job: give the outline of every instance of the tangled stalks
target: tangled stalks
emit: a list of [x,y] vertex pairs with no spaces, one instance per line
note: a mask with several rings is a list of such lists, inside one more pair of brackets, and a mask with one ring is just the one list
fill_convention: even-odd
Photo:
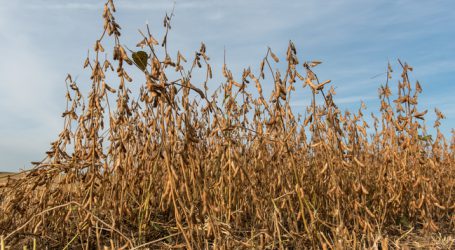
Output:
[[[425,113],[417,105],[421,88],[419,83],[411,84],[408,75],[413,68],[400,61],[401,73],[397,96],[393,97],[389,85],[392,69],[389,64],[387,83],[379,89],[380,109],[369,124],[365,119],[363,106],[356,112],[343,112],[337,107],[334,88],[327,88],[330,81],[320,82],[313,70],[320,61],[299,62],[294,44],[290,41],[285,60],[287,67],[284,73],[272,70],[273,64],[279,64],[279,59],[269,48],[256,74],[249,68],[237,79],[224,63],[222,70],[225,81],[216,91],[208,95],[208,83],[212,76],[212,70],[204,43],[189,62],[179,51],[174,58],[167,52],[168,34],[173,13],[164,18],[165,35],[161,42],[153,37],[149,28],[140,32],[139,51],[131,51],[120,43],[120,27],[114,18],[115,8],[113,0],[107,0],[103,10],[104,31],[95,43],[93,56],[87,58],[83,67],[91,71],[92,88],[85,99],[71,75],[67,77],[67,107],[63,114],[64,127],[43,160],[17,180],[11,179],[0,191],[0,234],[4,236],[3,241],[12,246],[31,244],[53,248],[114,249],[175,248],[199,249],[203,248],[228,249],[340,248],[393,247],[393,240],[407,231],[437,232],[449,234],[455,230],[455,141],[448,142],[438,128],[444,115],[436,109],[435,138],[427,133],[424,121]],[[312,102],[302,115],[296,115],[291,108],[290,100],[295,88],[302,86],[312,93]],[[142,71],[144,81],[137,99],[131,97],[129,71]],[[101,59],[108,42],[113,42],[112,60]],[[272,84],[275,88],[267,101],[262,84]],[[201,89],[194,79],[195,74],[206,75]],[[108,82],[107,74],[115,74],[117,81]]]

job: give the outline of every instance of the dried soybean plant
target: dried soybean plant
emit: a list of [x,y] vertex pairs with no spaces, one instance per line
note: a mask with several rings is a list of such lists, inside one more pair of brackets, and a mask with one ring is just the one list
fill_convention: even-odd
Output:
[[[290,42],[286,57],[287,69],[283,72],[271,70],[280,60],[269,48],[256,74],[249,67],[236,79],[225,63],[221,68],[225,82],[209,96],[208,83],[212,76],[212,70],[204,43],[195,53],[192,61],[188,61],[180,51],[173,57],[167,48],[172,12],[164,18],[165,36],[160,42],[152,35],[149,27],[140,32],[138,51],[130,51],[120,40],[120,27],[114,18],[115,8],[113,1],[107,0],[103,9],[104,31],[95,43],[93,55],[85,60],[84,68],[91,71],[92,86],[86,99],[70,75],[67,79],[67,108],[63,114],[64,127],[45,158],[19,180],[10,180],[0,191],[0,232],[6,245],[17,246],[32,244],[53,248],[114,249],[175,248],[256,248],[260,249],[309,248],[338,248],[394,247],[406,235],[422,232],[449,234],[455,229],[455,181],[454,136],[450,145],[438,128],[444,115],[437,110],[436,137],[427,134],[423,119],[426,113],[417,108],[418,96],[422,90],[419,83],[412,85],[408,77],[411,67],[400,62],[402,72],[398,86],[398,96],[393,99],[389,84],[393,71],[389,64],[387,82],[380,90],[381,108],[370,125],[365,119],[363,106],[355,113],[341,111],[335,103],[334,88],[326,89],[330,81],[320,82],[313,70],[320,62],[316,61],[300,62],[294,43]],[[312,93],[311,104],[301,116],[293,112],[289,101],[295,87],[303,87]],[[144,82],[137,97],[133,98],[128,85],[134,84],[129,74],[134,70],[144,73]],[[113,44],[112,60],[103,60],[106,46],[110,40]],[[262,89],[262,84],[272,84],[274,88],[268,101]],[[193,82],[196,74],[206,76],[203,83]],[[107,74],[116,74],[117,80],[108,80]]]

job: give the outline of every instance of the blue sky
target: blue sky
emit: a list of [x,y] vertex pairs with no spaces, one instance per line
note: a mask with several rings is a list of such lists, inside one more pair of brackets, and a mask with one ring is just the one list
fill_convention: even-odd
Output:
[[[361,100],[365,101],[369,111],[377,110],[377,89],[385,81],[385,76],[373,77],[384,72],[389,60],[395,70],[399,72],[397,57],[414,67],[413,80],[419,80],[424,90],[419,102],[421,109],[429,109],[427,125],[431,126],[434,120],[433,109],[438,106],[447,116],[441,128],[450,139],[450,130],[455,127],[455,1],[449,0],[418,1],[414,0],[371,1],[359,0],[328,1],[312,0],[289,1],[267,0],[233,0],[227,1],[211,0],[177,0],[170,41],[171,51],[181,50],[188,59],[199,46],[202,40],[206,44],[215,75],[220,75],[224,47],[226,48],[228,65],[238,76],[244,67],[252,66],[256,70],[269,45],[280,58],[284,58],[289,39],[295,43],[300,60],[320,60],[324,63],[316,68],[319,78],[331,79],[337,93],[336,100],[341,108],[358,109]],[[41,160],[62,127],[61,113],[64,109],[65,79],[67,72],[78,78],[77,83],[87,91],[90,82],[82,67],[86,54],[100,34],[102,26],[101,11],[104,1],[92,0],[0,0],[0,171],[12,171],[29,168],[29,162]],[[136,31],[148,22],[157,38],[162,36],[162,19],[166,11],[171,11],[174,1],[164,0],[117,0],[117,20],[122,28],[123,43],[132,49],[140,37]],[[303,111],[308,99],[303,90],[298,90],[292,99],[294,107]],[[214,90],[220,83],[216,79],[208,85]]]

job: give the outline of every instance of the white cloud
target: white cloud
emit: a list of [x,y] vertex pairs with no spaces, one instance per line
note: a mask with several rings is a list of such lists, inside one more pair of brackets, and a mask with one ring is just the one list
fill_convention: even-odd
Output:
[[[169,10],[173,5],[175,1],[179,9],[204,8],[214,3],[210,1],[179,1],[163,0],[145,1],[141,0],[137,1],[125,0],[118,0],[114,2],[116,8],[122,10],[136,11],[155,10]],[[22,6],[29,9],[38,9],[61,10],[98,10],[103,8],[105,2],[103,1],[93,2],[95,1],[88,1],[84,0],[76,2],[66,2],[51,0],[52,1],[42,1],[33,3],[27,2]]]
[[[354,96],[342,97],[334,96],[334,101],[337,105],[344,104],[358,104],[360,105],[362,101],[366,101],[376,99],[379,97],[375,96]],[[291,106],[294,107],[306,107],[311,104],[310,99],[307,99],[303,100],[299,100],[291,102]]]
[[[42,154],[49,146],[49,142],[57,136],[56,132],[61,122],[58,114],[61,107],[57,107],[58,101],[55,85],[58,81],[56,72],[49,67],[48,58],[39,55],[40,48],[30,42],[27,34],[15,34],[15,27],[11,13],[5,12],[1,13],[0,22],[0,28],[2,33],[0,51],[2,58],[0,62],[0,112],[2,117],[0,122],[0,170],[14,170],[20,167],[26,167],[30,161],[40,159]],[[57,93],[62,96],[65,93]]]
[[103,8],[101,3],[28,3],[24,5],[25,8],[32,9],[52,9],[57,10],[70,9],[75,10],[73,9],[86,10],[94,10]]

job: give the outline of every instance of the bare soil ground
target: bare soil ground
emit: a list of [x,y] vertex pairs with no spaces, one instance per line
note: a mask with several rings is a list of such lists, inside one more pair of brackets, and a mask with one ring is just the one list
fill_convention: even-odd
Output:
[[16,173],[10,172],[0,172],[0,187],[6,184],[7,180],[8,180],[8,176],[10,176],[10,178],[17,178],[20,176]]

